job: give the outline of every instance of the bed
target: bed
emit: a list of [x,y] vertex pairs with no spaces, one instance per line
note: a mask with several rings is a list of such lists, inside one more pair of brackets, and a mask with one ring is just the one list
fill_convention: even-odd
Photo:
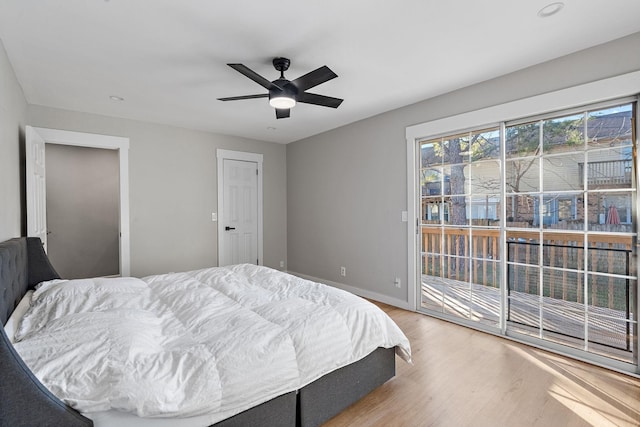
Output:
[[[276,365],[290,353],[289,340],[293,342],[296,332],[277,333],[287,339],[267,339],[268,343],[277,342],[275,347],[266,347],[253,361],[264,364],[263,369],[254,371],[255,386],[236,390],[235,395],[225,389],[224,393],[203,389],[194,394],[200,396],[236,396],[250,396],[254,388],[260,392],[262,399],[250,398],[233,408],[226,408],[218,415],[195,410],[177,418],[170,418],[151,412],[149,418],[112,410],[79,413],[66,402],[76,407],[76,402],[63,396],[64,401],[44,386],[25,361],[38,372],[38,363],[47,358],[34,352],[38,346],[26,338],[14,344],[15,334],[45,340],[43,347],[49,349],[48,334],[36,335],[46,328],[54,328],[51,318],[29,317],[42,300],[60,296],[65,302],[76,300],[67,296],[83,283],[56,281],[59,277],[50,263],[39,240],[34,238],[19,238],[0,243],[0,318],[4,326],[10,318],[12,323],[0,329],[0,401],[1,425],[127,426],[162,425],[271,426],[318,426],[395,375],[395,354],[410,362],[410,348],[405,336],[392,331],[398,326],[384,322],[381,329],[391,329],[394,344],[387,337],[384,345],[367,350],[368,338],[352,345],[361,353],[345,356],[329,370],[315,372],[315,365],[320,366],[317,348],[295,347],[297,371],[275,375],[266,385],[274,384],[269,394],[261,391],[265,386],[262,376],[269,378],[271,364]],[[176,337],[214,336],[209,324],[227,322],[247,325],[241,315],[219,318],[214,322],[200,315],[210,306],[216,306],[220,314],[239,301],[249,307],[260,306],[259,321],[277,324],[282,318],[286,323],[305,324],[317,315],[318,307],[297,322],[293,315],[311,300],[321,298],[322,305],[337,298],[342,291],[327,287],[327,296],[309,298],[320,285],[262,267],[245,265],[225,268],[152,276],[143,280],[123,278],[127,290],[139,288],[140,295],[158,294],[172,305],[180,305],[181,297],[168,293],[182,286],[189,286],[190,300],[182,303],[184,308],[174,312],[182,316],[194,316],[199,327],[189,332],[176,333]],[[341,317],[351,316],[358,319],[363,315],[348,305],[349,314],[330,314],[328,320],[321,320],[314,336],[329,338],[333,334],[332,322]],[[215,359],[215,370],[222,369],[225,355],[180,360],[175,365],[196,365],[199,359],[205,367],[191,376],[197,379],[208,375],[210,359]],[[282,280],[288,284],[282,287],[296,292],[297,307],[289,308],[281,304],[280,295],[284,292],[274,286]],[[259,323],[243,330],[248,342],[259,341],[271,333],[261,331]],[[224,336],[219,335],[207,342],[219,343],[224,350],[236,346]],[[251,291],[246,295],[235,295],[237,283],[233,281],[247,281]],[[11,316],[24,309],[24,301],[32,301],[20,323],[22,331]],[[257,302],[257,295],[275,288],[267,304]],[[100,280],[92,282],[97,294],[113,286],[113,282],[104,285]],[[367,334],[352,330],[347,340],[358,341]],[[181,357],[198,357],[199,349],[179,352]],[[137,324],[148,322],[146,318],[127,313],[119,317],[135,317]],[[218,295],[205,305],[197,306],[207,294]],[[289,377],[300,385],[280,384],[280,379]],[[215,374],[222,379],[234,378],[224,370]],[[135,335],[138,342],[147,343],[149,336]],[[146,303],[155,311],[160,303],[154,300]],[[211,291],[213,285],[223,287],[221,296],[219,290]],[[177,275],[190,282],[186,284],[176,280]],[[23,297],[39,285],[32,297]],[[199,387],[206,387],[206,381],[195,381]],[[254,311],[248,310],[245,317],[255,316]],[[144,344],[139,352],[146,353],[148,345]],[[103,409],[99,398],[94,408]],[[101,326],[99,317],[92,325]],[[359,298],[355,305],[367,303]],[[84,325],[85,317],[75,323]],[[164,367],[172,363],[155,363]],[[229,362],[232,371],[237,364]],[[311,362],[306,369],[305,358]],[[163,305],[162,312],[170,311]],[[132,294],[131,301],[139,297]]]

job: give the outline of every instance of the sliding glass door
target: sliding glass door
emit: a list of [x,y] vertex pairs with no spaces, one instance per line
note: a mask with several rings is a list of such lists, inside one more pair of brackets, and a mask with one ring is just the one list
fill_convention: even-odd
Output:
[[508,335],[527,336],[550,345],[559,345],[626,363],[637,364],[637,282],[635,250],[637,218],[636,208],[635,101],[621,101],[500,124],[494,127],[419,141],[420,248],[420,306],[424,312]]
[[421,200],[421,260],[423,279],[421,290],[421,306],[426,309],[445,313],[461,318],[497,326],[500,318],[499,298],[500,264],[499,236],[501,179],[500,172],[500,132],[498,127],[421,142],[420,146],[421,164],[420,172]]

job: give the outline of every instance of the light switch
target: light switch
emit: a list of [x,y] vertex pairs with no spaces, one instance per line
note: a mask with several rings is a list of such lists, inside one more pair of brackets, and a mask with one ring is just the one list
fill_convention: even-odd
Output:
[[217,213],[215,212],[214,211],[211,215],[211,220],[214,222],[216,222],[218,218],[217,217]]
[[402,222],[407,222],[408,220],[408,212],[406,211],[402,211],[401,214],[401,218]]

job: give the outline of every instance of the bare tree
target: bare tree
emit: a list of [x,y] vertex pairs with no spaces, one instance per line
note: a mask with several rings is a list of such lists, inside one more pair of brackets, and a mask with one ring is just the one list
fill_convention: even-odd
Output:
[[[470,133],[432,142],[427,150],[423,150],[421,157],[423,167],[421,179],[423,185],[440,180],[441,184],[440,192],[449,206],[448,225],[469,225],[467,213],[467,197],[465,169],[474,161],[499,157],[500,139],[494,131]],[[538,122],[508,127],[505,135],[508,156],[513,158],[509,165],[509,174],[506,184],[509,193],[520,193],[525,178],[535,164],[541,149],[549,148],[554,144],[574,144],[583,141],[582,119],[545,121],[543,126]],[[456,233],[447,254],[457,256],[456,262],[450,264],[452,269],[448,275],[453,276],[464,271],[468,257],[465,236]],[[475,183],[475,187],[498,192],[500,185],[499,177]],[[519,203],[514,203],[510,210],[516,221],[519,216]],[[449,189],[445,189],[443,184],[448,177]],[[545,129],[541,139],[540,130]],[[447,169],[449,174],[441,176]]]

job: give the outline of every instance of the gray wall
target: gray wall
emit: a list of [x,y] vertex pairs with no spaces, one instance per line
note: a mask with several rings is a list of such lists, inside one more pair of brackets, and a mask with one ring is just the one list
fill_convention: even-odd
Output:
[[287,261],[286,234],[286,148],[282,145],[140,122],[28,105],[3,46],[0,41],[0,241],[25,234],[24,167],[24,128],[27,123],[34,126],[129,137],[130,144],[131,272],[138,276],[169,271],[177,271],[214,265],[217,260],[217,232],[216,223],[211,222],[211,212],[217,211],[216,148],[259,153],[264,154],[264,264],[278,269],[280,261]]
[[48,256],[62,278],[81,278],[114,275],[120,274],[119,259],[119,200],[119,166],[118,151],[114,150],[52,144],[46,144],[46,150],[47,242]]
[[[640,32],[630,36],[511,74],[383,114],[313,137],[287,145],[288,270],[364,290],[365,296],[377,295],[388,302],[407,302],[407,224],[401,222],[401,211],[407,210],[406,157],[405,127],[417,124],[633,71],[640,70]],[[399,289],[393,286],[393,277],[400,277],[403,285]],[[347,266],[347,277],[340,277],[340,266]]]
[[28,109],[28,123],[34,126],[126,137],[130,139],[129,155],[131,251],[131,274],[137,276],[173,271],[181,271],[215,265],[217,261],[217,223],[211,222],[211,212],[217,212],[217,181],[216,148],[259,153],[263,154],[264,228],[264,264],[278,269],[281,260],[286,262],[286,147],[282,145],[155,124],[30,105]]
[[0,40],[0,241],[20,236],[23,227],[22,212],[21,208],[23,187],[22,188],[23,160],[24,128],[27,112],[27,104],[21,88],[16,78],[12,67],[8,60],[4,47]]

